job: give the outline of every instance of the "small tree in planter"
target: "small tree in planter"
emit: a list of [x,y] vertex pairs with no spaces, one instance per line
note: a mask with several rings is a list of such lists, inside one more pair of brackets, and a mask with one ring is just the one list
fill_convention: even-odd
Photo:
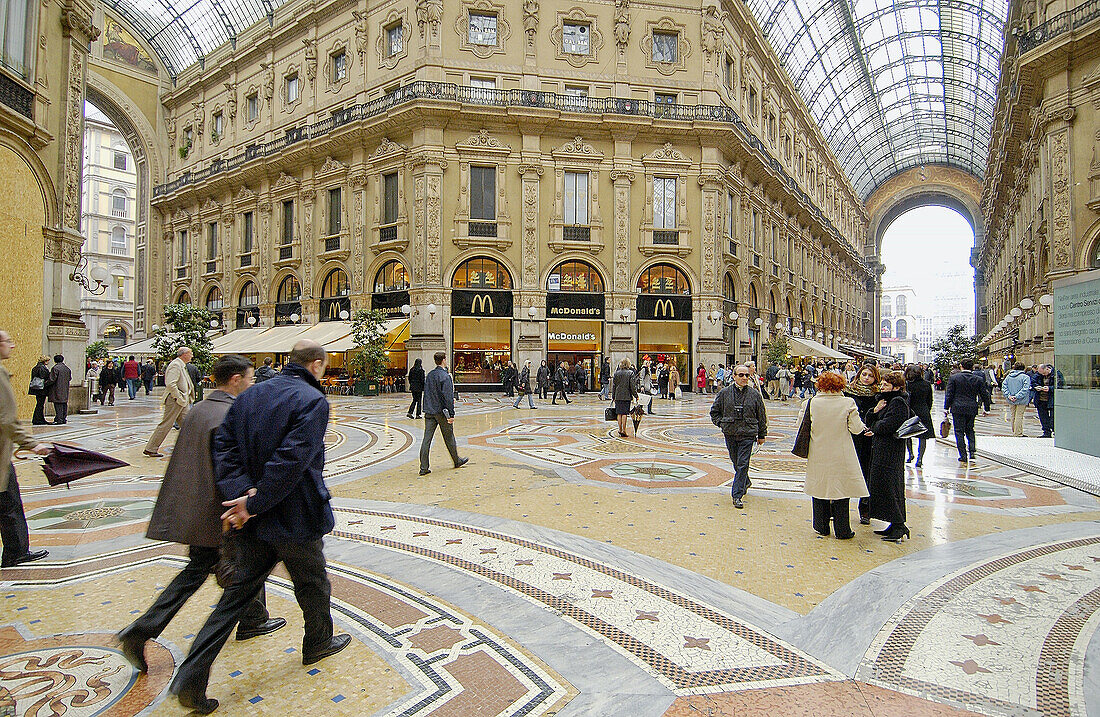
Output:
[[215,360],[211,352],[212,343],[208,335],[211,320],[215,318],[214,314],[205,308],[186,304],[172,304],[164,307],[165,325],[155,332],[153,344],[158,353],[158,360],[169,361],[176,358],[177,351],[182,345],[191,348],[193,355],[193,363],[205,376]]
[[371,394],[376,392],[378,383],[385,373],[388,363],[385,354],[385,333],[384,329],[385,315],[380,311],[374,310],[358,309],[352,317],[352,337],[355,344],[354,354],[349,363],[349,370],[356,378],[357,394],[363,389],[358,388],[361,382]]
[[785,362],[788,354],[789,348],[786,336],[780,333],[765,344],[765,358],[769,364],[777,364]]
[[109,355],[109,343],[105,340],[98,340],[89,344],[86,349],[86,359],[89,361],[96,361],[102,359],[106,359]]
[[933,363],[941,379],[946,382],[951,373],[952,368],[966,358],[977,358],[977,338],[969,334],[964,324],[957,324],[949,329],[947,334],[936,340],[930,345],[930,349],[934,356]]

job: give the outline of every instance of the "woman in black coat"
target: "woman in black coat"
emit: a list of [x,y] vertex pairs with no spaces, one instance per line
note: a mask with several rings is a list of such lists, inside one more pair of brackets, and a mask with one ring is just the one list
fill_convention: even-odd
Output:
[[905,390],[905,378],[901,372],[889,372],[883,376],[877,403],[869,415],[869,433],[873,434],[870,479],[870,517],[886,521],[890,524],[885,530],[874,531],[882,536],[883,540],[898,542],[909,536],[909,530],[905,525],[906,516],[904,474],[905,455],[904,440],[896,437],[897,430],[910,416],[909,397]]
[[[845,389],[845,394],[853,398],[856,403],[860,417],[867,426],[872,419],[870,415],[877,401],[876,397],[880,381],[879,369],[875,366],[868,363],[862,367],[853,380]],[[853,435],[853,441],[863,476],[869,491],[872,450],[872,438],[866,434]],[[870,523],[869,498],[860,498],[858,504],[860,523],[866,525]]]
[[49,360],[47,356],[42,356],[36,365],[31,371],[31,382],[29,393],[35,397],[36,403],[32,418],[32,425],[43,425],[47,423],[44,416],[44,405],[49,391],[48,387],[50,376],[50,370],[46,365]]
[[413,397],[407,413],[408,418],[414,418],[413,411],[415,407],[416,413],[415,418],[420,419],[422,414],[422,398],[425,382],[425,373],[423,366],[422,359],[418,358],[410,370],[408,375],[409,387]]
[[[915,468],[921,468],[927,440],[936,438],[931,417],[931,410],[933,402],[933,390],[931,385],[925,378],[920,368],[915,366],[910,366],[905,373],[907,385],[906,389],[910,397],[909,405],[913,412],[927,429],[924,433],[917,436],[918,446],[915,464]],[[912,438],[906,439],[907,463],[913,460]]]

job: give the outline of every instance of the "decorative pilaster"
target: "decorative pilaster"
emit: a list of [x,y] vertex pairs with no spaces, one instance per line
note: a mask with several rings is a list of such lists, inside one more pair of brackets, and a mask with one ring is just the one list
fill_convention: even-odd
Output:
[[364,257],[366,252],[365,239],[365,221],[364,212],[367,178],[366,171],[356,170],[351,173],[351,181],[353,200],[353,209],[351,217],[352,254],[353,270],[351,280],[351,294],[366,293],[369,282],[364,275]]
[[521,176],[522,214],[522,254],[523,258],[521,278],[521,285],[524,290],[537,290],[539,286],[538,268],[539,264],[538,216],[539,212],[539,184],[543,171],[541,166],[533,164],[523,164],[518,168]]
[[1047,134],[1049,146],[1051,187],[1051,223],[1050,234],[1052,273],[1073,270],[1073,260],[1074,222],[1071,207],[1072,197],[1070,143],[1070,125],[1075,115],[1074,108],[1066,108],[1054,114]]
[[614,275],[613,287],[616,292],[622,292],[631,291],[633,287],[629,287],[630,265],[629,230],[630,208],[630,193],[631,185],[634,179],[634,172],[627,170],[613,170],[610,175],[614,188],[614,233],[615,237],[614,252]]

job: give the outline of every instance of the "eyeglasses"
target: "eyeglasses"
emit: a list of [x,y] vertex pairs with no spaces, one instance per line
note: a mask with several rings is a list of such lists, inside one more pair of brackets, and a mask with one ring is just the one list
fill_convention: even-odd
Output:
[[738,377],[749,377],[752,375],[749,373],[736,373],[735,376]]

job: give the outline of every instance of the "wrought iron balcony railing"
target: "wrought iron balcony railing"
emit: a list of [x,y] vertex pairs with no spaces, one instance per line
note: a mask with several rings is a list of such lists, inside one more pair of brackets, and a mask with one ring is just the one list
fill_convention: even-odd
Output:
[[389,242],[396,241],[398,237],[398,229],[396,225],[391,225],[387,226],[383,226],[379,228],[379,242]]
[[1092,21],[1100,18],[1100,0],[1091,0],[1072,9],[1057,15],[1020,36],[1018,40],[1020,52],[1027,52],[1061,35],[1079,28]]
[[759,158],[839,241],[847,245],[853,256],[862,263],[861,257],[814,201],[785,170],[779,159],[771,154],[763,142],[752,133],[734,109],[723,105],[690,105],[661,103],[631,98],[607,97],[580,97],[536,90],[475,88],[448,83],[421,80],[410,83],[391,93],[339,111],[315,123],[285,130],[283,136],[268,142],[248,145],[243,152],[227,158],[215,158],[207,166],[186,172],[169,182],[154,187],[153,196],[158,198],[217,175],[238,170],[243,164],[254,159],[275,156],[299,142],[321,138],[351,123],[389,113],[397,106],[417,101],[457,103],[480,106],[538,108],[599,115],[643,116],[663,121],[713,122],[729,125],[744,142],[758,154]]
[[586,242],[591,240],[591,230],[589,226],[581,225],[564,225],[562,228],[562,237],[563,241],[581,241]]
[[653,244],[666,245],[679,245],[679,232],[675,230],[653,230]]
[[325,238],[325,252],[332,252],[341,250],[340,249],[341,244],[340,235],[330,236]]
[[492,221],[470,221],[468,224],[468,232],[470,237],[497,237],[497,223]]

